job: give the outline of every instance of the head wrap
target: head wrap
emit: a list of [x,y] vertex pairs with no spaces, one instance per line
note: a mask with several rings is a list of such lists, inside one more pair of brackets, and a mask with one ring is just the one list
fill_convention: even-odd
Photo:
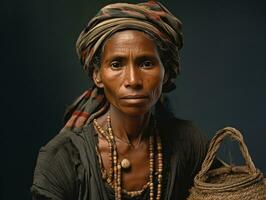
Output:
[[[162,59],[162,55],[160,54],[162,61],[166,71],[168,74],[168,81],[164,84],[163,89],[164,92],[168,92],[174,89],[175,85],[173,81],[179,73],[179,61],[178,50],[181,49],[183,42],[181,30],[181,22],[173,15],[161,4],[155,1],[147,1],[149,2],[139,4],[117,3],[108,5],[102,8],[96,16],[92,19],[81,33],[76,43],[77,53],[85,69],[91,77],[95,66],[93,62],[96,53],[101,49],[103,44],[110,36],[116,32],[124,30],[130,30],[130,29],[142,31],[155,38],[163,44],[162,48],[166,55],[167,59]],[[157,42],[155,41],[158,46]]]

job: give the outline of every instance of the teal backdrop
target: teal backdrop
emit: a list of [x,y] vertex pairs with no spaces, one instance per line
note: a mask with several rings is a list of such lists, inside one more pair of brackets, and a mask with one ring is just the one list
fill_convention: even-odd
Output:
[[[0,178],[0,199],[5,200],[30,199],[30,189],[34,167],[39,148],[52,138],[62,127],[62,116],[67,105],[87,88],[90,84],[75,53],[75,42],[80,32],[89,20],[102,6],[115,1],[99,0],[52,0],[38,1],[34,0],[22,1],[17,0],[11,1],[3,0],[1,4],[1,115],[1,129],[0,147],[1,151]],[[266,122],[265,118],[266,106],[266,2],[259,0],[204,0],[200,1],[192,0],[162,0],[161,2],[183,21],[184,47],[181,52],[181,75],[177,81],[177,89],[169,95],[170,102],[175,115],[181,118],[193,120],[209,137],[213,136],[216,130],[226,126],[234,126],[242,131],[256,166],[266,174]],[[225,147],[221,151],[221,156],[230,163],[242,163],[237,147],[234,143],[227,141]]]

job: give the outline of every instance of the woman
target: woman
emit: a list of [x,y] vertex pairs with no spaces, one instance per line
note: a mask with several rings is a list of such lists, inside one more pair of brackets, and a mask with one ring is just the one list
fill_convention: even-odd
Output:
[[77,52],[86,71],[92,79],[94,84],[92,88],[77,99],[66,115],[67,122],[61,132],[40,150],[32,187],[33,199],[74,200],[72,199],[89,200],[126,199],[185,199],[193,182],[193,178],[197,172],[204,157],[206,149],[206,141],[190,122],[177,119],[164,107],[162,93],[171,91],[175,88],[174,81],[179,72],[178,53],[182,46],[181,22],[158,2],[150,1],[142,4],[131,4],[119,3],[106,6],[92,19],[80,35],[77,41]]

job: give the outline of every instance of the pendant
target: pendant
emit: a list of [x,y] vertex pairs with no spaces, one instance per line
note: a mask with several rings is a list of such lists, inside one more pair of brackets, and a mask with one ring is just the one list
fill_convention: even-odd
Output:
[[121,163],[121,167],[124,169],[129,169],[131,166],[131,164],[129,160],[125,158],[123,159],[122,159]]

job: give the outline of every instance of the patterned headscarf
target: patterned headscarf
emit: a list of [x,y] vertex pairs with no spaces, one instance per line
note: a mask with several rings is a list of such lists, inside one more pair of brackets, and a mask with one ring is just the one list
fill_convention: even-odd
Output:
[[[181,22],[173,15],[161,4],[155,1],[147,1],[149,2],[139,4],[117,3],[108,5],[102,8],[96,16],[92,19],[81,33],[76,43],[77,53],[85,69],[91,78],[95,65],[93,63],[95,58],[95,54],[101,50],[103,44],[110,36],[116,32],[124,30],[137,30],[142,31],[153,37],[158,48],[158,43],[162,43],[163,47],[159,46],[159,52],[164,66],[169,78],[163,87],[163,92],[169,92],[175,88],[174,80],[179,73],[179,61],[178,50],[181,49],[183,42],[181,30]],[[160,52],[164,52],[165,56],[162,56]]]

